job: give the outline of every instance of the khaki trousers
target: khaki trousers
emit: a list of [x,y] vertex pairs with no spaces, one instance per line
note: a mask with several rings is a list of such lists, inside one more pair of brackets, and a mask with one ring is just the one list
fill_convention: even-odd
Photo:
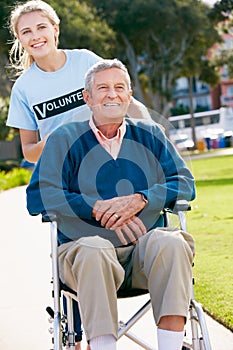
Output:
[[78,240],[64,244],[59,247],[59,267],[61,280],[71,288],[76,291],[79,299],[81,318],[88,340],[101,335],[111,334],[117,338],[118,327],[117,308],[117,289],[122,288],[131,288],[148,289],[150,294],[155,322],[158,323],[161,317],[167,315],[174,315],[187,316],[190,301],[192,281],[192,264],[194,253],[194,242],[192,236],[185,232],[178,230],[171,231],[165,228],[159,228],[149,232],[139,239],[136,245],[115,249],[111,242],[98,236],[84,237]]

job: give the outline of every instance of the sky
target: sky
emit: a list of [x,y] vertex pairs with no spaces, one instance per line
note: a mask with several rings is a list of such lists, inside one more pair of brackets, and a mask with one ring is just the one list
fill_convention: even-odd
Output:
[[213,4],[217,2],[217,0],[202,0],[203,2],[209,5],[215,5]]

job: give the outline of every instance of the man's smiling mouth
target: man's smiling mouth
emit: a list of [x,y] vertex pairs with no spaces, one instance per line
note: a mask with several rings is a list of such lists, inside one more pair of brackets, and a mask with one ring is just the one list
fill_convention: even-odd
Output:
[[115,106],[119,106],[121,104],[119,103],[105,103],[104,106],[109,107]]

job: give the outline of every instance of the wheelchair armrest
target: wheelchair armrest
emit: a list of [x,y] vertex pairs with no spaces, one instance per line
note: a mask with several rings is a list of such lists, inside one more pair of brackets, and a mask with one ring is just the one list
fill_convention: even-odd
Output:
[[42,221],[43,223],[57,221],[57,219],[58,219],[56,214],[53,212],[45,212],[47,213],[42,213]]
[[191,206],[189,202],[185,200],[178,200],[175,204],[174,209],[173,207],[173,212],[185,211],[189,211],[191,210]]
[[[191,206],[188,201],[184,200],[177,200],[173,208],[174,209],[166,208],[163,210],[166,212],[168,212],[176,214],[180,211],[189,211],[191,210]],[[52,212],[47,212],[42,214],[42,221],[43,223],[48,222],[57,221],[58,219],[56,213]]]
[[173,205],[173,209],[169,208],[164,208],[163,212],[164,224],[165,227],[170,227],[170,218],[168,214],[173,214],[178,216],[179,218],[179,225],[182,230],[187,231],[186,218],[185,212],[191,210],[191,207],[188,201],[184,200],[177,200],[174,206]]
[[177,200],[173,208],[174,209],[166,208],[163,210],[166,212],[172,213],[174,214],[178,214],[176,213],[181,212],[190,211],[191,210],[191,206],[189,202],[186,200]]

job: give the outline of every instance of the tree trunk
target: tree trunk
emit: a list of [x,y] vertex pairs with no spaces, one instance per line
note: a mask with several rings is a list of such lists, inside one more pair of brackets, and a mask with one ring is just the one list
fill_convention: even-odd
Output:
[[138,75],[138,64],[136,55],[134,49],[132,45],[129,41],[127,37],[123,34],[122,33],[122,37],[125,44],[127,58],[128,58],[130,66],[130,72],[131,76],[133,79],[134,86],[133,93],[134,91],[134,96],[141,102],[145,104],[145,101],[141,87]]
[[190,109],[190,115],[191,117],[190,121],[192,132],[192,138],[194,143],[194,147],[196,150],[197,146],[196,138],[195,123],[194,115],[193,102],[193,77],[189,77],[188,80],[189,87],[189,91]]

